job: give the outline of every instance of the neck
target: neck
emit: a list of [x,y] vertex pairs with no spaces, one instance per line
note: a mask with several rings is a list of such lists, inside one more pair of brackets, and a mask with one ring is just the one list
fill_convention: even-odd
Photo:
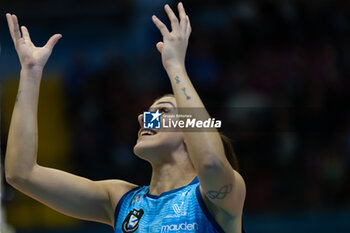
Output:
[[149,193],[155,195],[160,195],[161,193],[176,189],[187,185],[197,176],[194,168],[190,162],[188,161],[181,164],[177,163],[167,163],[159,165],[152,165],[152,169],[153,169]]

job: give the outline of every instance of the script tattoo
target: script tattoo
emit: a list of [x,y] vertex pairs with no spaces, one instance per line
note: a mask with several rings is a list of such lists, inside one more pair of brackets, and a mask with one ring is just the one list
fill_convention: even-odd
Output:
[[186,88],[185,87],[181,89],[184,93],[184,95],[185,95],[187,100],[191,99],[191,97],[190,96],[186,94]]
[[16,98],[16,104],[18,102],[20,94],[21,94],[21,90],[19,90],[17,95]]
[[209,191],[206,193],[209,198],[214,199],[224,199],[227,195],[228,194],[232,191],[232,184],[227,184],[229,185],[225,185],[220,188],[219,191],[212,191],[214,190]]
[[177,75],[175,78],[177,84],[181,83],[180,82],[179,77]]

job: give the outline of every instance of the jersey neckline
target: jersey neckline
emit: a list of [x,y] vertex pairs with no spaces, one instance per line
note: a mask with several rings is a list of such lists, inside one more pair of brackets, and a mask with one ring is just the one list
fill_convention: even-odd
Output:
[[174,193],[183,189],[191,185],[195,184],[199,182],[197,175],[188,185],[177,188],[176,189],[164,192],[159,195],[154,195],[149,193],[149,186],[147,187],[148,189],[146,195],[148,197],[154,199],[158,199],[167,195]]

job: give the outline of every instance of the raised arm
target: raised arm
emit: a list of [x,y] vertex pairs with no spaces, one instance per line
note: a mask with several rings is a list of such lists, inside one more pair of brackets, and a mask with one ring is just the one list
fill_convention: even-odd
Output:
[[60,212],[77,218],[101,222],[113,226],[114,220],[114,208],[122,195],[133,186],[123,181],[113,180],[96,182],[61,171],[54,169],[43,167],[37,164],[38,133],[37,120],[37,116],[39,93],[40,86],[43,69],[56,43],[62,36],[58,34],[53,35],[43,47],[35,47],[30,38],[27,28],[22,26],[20,30],[16,15],[6,14],[9,28],[21,65],[20,82],[9,131],[7,148],[5,160],[5,173],[7,182],[20,191]]
[[[225,155],[223,144],[218,131],[210,132],[203,130],[200,132],[192,132],[184,131],[185,142],[191,159],[194,165],[200,181],[201,191],[210,202],[232,216],[236,216],[241,214],[245,197],[245,184],[239,173],[232,169]],[[178,3],[179,20],[168,5],[164,6],[171,23],[171,33],[164,24],[155,16],[152,17],[153,21],[160,31],[163,36],[163,41],[157,43],[157,48],[161,54],[163,65],[168,74],[177,103],[179,113],[185,114],[183,108],[197,108],[199,111],[191,111],[191,115],[197,119],[207,120],[210,116],[207,111],[191,82],[187,74],[185,67],[185,58],[189,37],[191,33],[191,27],[189,18],[186,14],[182,3]]]

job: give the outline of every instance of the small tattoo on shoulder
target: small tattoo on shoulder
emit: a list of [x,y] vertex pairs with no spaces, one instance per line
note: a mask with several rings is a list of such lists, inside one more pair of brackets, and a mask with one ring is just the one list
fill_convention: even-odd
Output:
[[175,80],[178,85],[180,82],[180,80],[178,76],[177,77],[176,75]]
[[185,95],[187,100],[191,99],[191,98],[188,94],[187,96],[186,89],[185,87],[181,89],[184,93],[184,95]]

